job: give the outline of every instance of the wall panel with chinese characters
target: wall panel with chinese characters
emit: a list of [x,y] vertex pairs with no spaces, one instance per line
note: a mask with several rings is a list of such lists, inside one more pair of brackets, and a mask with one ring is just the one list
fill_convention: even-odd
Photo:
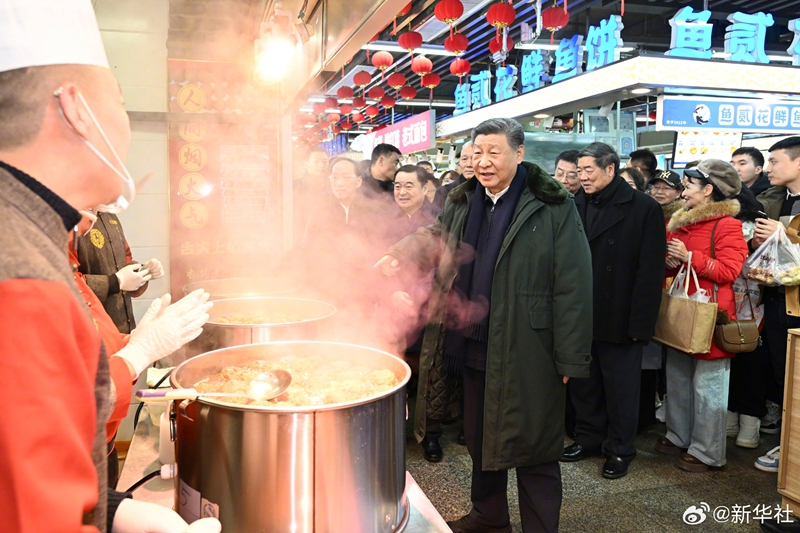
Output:
[[[171,293],[177,298],[185,284],[201,280],[234,277],[259,277],[267,274],[271,260],[281,249],[281,185],[276,128],[272,125],[227,123],[210,116],[208,121],[170,122],[169,128]],[[239,66],[233,64],[177,61],[169,60],[168,64],[172,80],[170,87],[172,113],[247,114],[245,107],[233,109],[247,92],[247,79]],[[228,103],[216,105],[208,101]],[[177,84],[175,77],[184,79]]]

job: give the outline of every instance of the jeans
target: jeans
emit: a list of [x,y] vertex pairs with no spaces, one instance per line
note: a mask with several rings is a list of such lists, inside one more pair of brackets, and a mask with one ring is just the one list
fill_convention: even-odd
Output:
[[666,362],[667,392],[668,401],[666,413],[667,439],[680,448],[688,448],[688,453],[709,466],[720,467],[726,463],[726,418],[731,359],[704,360],[696,359],[668,347]]

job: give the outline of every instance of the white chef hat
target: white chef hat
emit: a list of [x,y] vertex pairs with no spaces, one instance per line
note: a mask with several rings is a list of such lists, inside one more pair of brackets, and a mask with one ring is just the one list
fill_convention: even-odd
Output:
[[0,0],[0,72],[35,66],[71,64],[91,65],[109,68],[95,14],[90,0]]

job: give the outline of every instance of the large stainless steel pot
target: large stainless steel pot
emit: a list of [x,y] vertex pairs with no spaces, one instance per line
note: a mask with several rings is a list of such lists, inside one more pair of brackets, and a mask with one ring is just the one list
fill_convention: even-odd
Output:
[[270,278],[230,278],[200,281],[187,284],[183,288],[184,296],[198,289],[202,289],[211,294],[211,300],[216,300],[247,297],[268,296],[288,296],[297,290],[296,285],[286,277],[272,277]]
[[[203,333],[196,339],[187,344],[184,349],[185,356],[189,357],[226,347],[265,342],[289,340],[315,340],[320,323],[333,316],[337,308],[329,303],[306,299],[275,297],[254,297],[219,300],[214,302],[209,321],[203,328]],[[229,324],[217,322],[218,317],[240,314],[249,315],[279,313],[298,314],[304,319],[297,322],[266,324]]]
[[178,471],[176,482],[176,509],[187,521],[206,516],[218,516],[226,533],[286,532],[305,533],[386,533],[402,531],[408,519],[408,506],[405,494],[405,386],[412,372],[404,361],[385,352],[360,346],[326,342],[279,342],[227,348],[193,358],[178,366],[170,378],[174,387],[188,387],[230,365],[242,365],[258,359],[278,358],[285,355],[311,356],[350,361],[367,367],[391,369],[397,377],[398,385],[386,392],[357,402],[312,407],[270,408],[227,404],[210,399],[181,403],[172,413]]

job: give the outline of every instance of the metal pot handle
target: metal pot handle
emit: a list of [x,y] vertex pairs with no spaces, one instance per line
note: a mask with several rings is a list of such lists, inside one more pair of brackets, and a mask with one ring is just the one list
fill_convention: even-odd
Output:
[[193,422],[195,420],[188,416],[187,411],[187,406],[195,400],[184,400],[179,403],[175,401],[170,402],[170,437],[173,442],[175,442],[177,438],[177,410],[180,410],[180,415]]

